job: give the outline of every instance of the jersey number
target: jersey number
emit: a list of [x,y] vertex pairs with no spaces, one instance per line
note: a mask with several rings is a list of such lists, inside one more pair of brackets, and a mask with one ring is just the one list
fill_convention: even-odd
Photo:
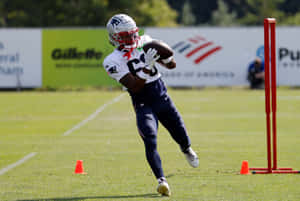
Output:
[[[143,53],[140,57],[140,59],[133,59],[127,62],[127,66],[128,66],[130,72],[135,76],[137,72],[141,71],[142,69],[141,67],[136,69],[134,69],[134,65],[135,65],[141,62],[141,60],[144,64],[145,60],[144,55]],[[157,68],[154,66],[152,69],[151,73],[150,71],[150,76],[155,76],[158,72]]]

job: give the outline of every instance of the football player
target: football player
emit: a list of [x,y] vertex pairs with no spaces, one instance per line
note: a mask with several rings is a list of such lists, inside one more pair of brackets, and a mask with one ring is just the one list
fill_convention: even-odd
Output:
[[[135,110],[138,131],[144,143],[147,160],[158,182],[157,192],[166,196],[170,196],[171,192],[168,184],[164,175],[160,157],[157,148],[157,140],[158,120],[166,128],[172,137],[178,144],[185,156],[187,160],[192,167],[196,167],[200,164],[197,155],[191,147],[191,143],[183,121],[180,115],[167,92],[167,90],[155,65],[159,58],[157,54],[157,50],[151,48],[144,52],[142,48],[144,44],[153,40],[150,36],[145,35],[139,36],[138,29],[135,22],[130,16],[123,14],[116,14],[107,22],[107,29],[110,43],[117,47],[114,51],[104,59],[103,65],[109,76],[122,84],[127,90],[131,97],[133,106]],[[176,64],[172,56],[159,62],[168,68],[174,68]]]

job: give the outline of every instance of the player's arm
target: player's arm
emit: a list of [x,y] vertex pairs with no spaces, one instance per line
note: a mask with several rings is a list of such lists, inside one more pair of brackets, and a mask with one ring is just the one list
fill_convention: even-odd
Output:
[[169,69],[173,69],[176,68],[176,63],[173,57],[174,56],[172,56],[168,58],[163,60],[160,60],[159,63]]
[[[128,73],[123,77],[121,78],[119,82],[129,90],[130,92],[135,93],[139,92],[144,86],[145,84],[147,75],[150,73],[150,70],[143,68],[142,71],[139,72],[137,76],[132,75],[134,74]],[[144,78],[141,78],[142,77]]]

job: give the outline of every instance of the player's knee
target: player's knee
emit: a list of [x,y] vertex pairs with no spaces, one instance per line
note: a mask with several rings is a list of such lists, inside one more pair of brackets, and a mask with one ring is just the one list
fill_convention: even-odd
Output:
[[156,136],[157,131],[157,127],[155,125],[147,124],[138,124],[138,128],[139,132],[143,139],[147,138],[156,137],[155,134]]
[[144,138],[144,142],[146,150],[147,151],[151,151],[156,150],[157,146],[157,144],[156,135],[148,135],[146,136],[148,137]]

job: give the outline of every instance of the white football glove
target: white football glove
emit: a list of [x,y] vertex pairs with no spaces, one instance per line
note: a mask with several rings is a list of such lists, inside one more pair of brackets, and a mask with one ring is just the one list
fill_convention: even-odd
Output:
[[160,55],[157,55],[157,50],[152,48],[149,48],[145,54],[145,67],[146,69],[151,70],[153,68],[154,64],[160,57]]

